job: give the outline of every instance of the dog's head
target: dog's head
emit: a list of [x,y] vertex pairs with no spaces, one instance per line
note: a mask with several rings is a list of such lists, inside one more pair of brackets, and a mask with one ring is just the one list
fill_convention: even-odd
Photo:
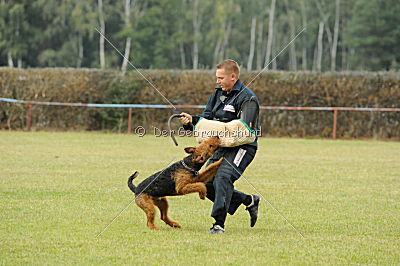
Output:
[[208,139],[201,142],[198,146],[194,147],[187,147],[184,149],[186,153],[192,154],[192,162],[197,163],[203,164],[204,163],[214,154],[215,150],[219,147],[220,141],[219,137],[212,137]]

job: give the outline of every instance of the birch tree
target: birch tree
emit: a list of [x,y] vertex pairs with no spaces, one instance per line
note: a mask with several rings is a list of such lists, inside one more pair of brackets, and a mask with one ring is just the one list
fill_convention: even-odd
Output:
[[248,59],[247,65],[247,69],[248,71],[252,70],[253,61],[255,48],[255,38],[256,32],[257,18],[253,16],[252,21],[250,35],[250,47]]
[[199,0],[193,0],[192,18],[193,28],[193,48],[192,57],[193,63],[192,67],[194,71],[198,69],[199,59],[199,45],[200,31],[202,20],[201,16],[201,12],[199,12]]
[[124,24],[123,35],[126,36],[125,43],[124,55],[121,67],[121,71],[124,73],[126,72],[131,50],[132,37],[130,36],[135,28],[136,22],[139,19],[143,16],[146,8],[146,6],[140,6],[137,0],[124,0],[124,9],[123,16]]
[[315,0],[316,5],[318,10],[320,14],[320,16],[324,24],[325,30],[327,34],[327,38],[328,40],[329,46],[331,46],[333,41],[332,40],[332,34],[329,25],[329,18],[331,15],[332,14],[328,11],[325,11],[323,5],[322,7],[323,0],[321,3],[320,0]]
[[256,65],[256,69],[261,70],[262,68],[262,63],[264,60],[264,49],[263,38],[264,34],[263,29],[264,24],[263,22],[263,18],[261,15],[260,20],[259,24],[258,22],[257,43],[257,56]]
[[268,66],[271,55],[272,42],[273,38],[274,20],[275,12],[276,0],[272,0],[269,14],[268,34],[267,44],[267,48],[264,66],[267,69],[270,67]]
[[225,57],[226,51],[231,33],[232,27],[232,20],[236,13],[235,6],[232,0],[226,1],[221,1],[219,0],[215,2],[214,14],[213,18],[211,22],[212,27],[212,31],[211,33],[214,39],[215,46],[214,47],[213,53],[212,68],[218,63]]
[[96,20],[96,14],[95,9],[91,3],[86,1],[72,0],[73,4],[71,14],[71,18],[72,22],[71,22],[73,29],[73,34],[77,37],[73,40],[76,41],[77,48],[76,57],[76,67],[78,68],[82,67],[83,59],[84,59],[85,47],[84,39],[92,40],[95,32],[94,27],[97,25]]
[[321,21],[319,24],[318,36],[317,41],[316,51],[315,69],[317,72],[321,72],[322,67],[322,63],[323,45],[323,40],[324,26],[324,22]]
[[339,27],[340,11],[340,0],[336,0],[336,5],[335,20],[334,31],[333,42],[331,52],[331,71],[335,71],[336,69],[336,59],[337,47],[339,31]]
[[[305,38],[302,38],[302,68],[303,70],[307,70],[307,40],[306,36],[302,36]],[[300,1],[301,10],[302,26],[303,28],[307,28],[307,17],[306,8],[303,0]],[[307,35],[307,32],[304,32],[305,35]]]
[[[127,64],[128,64],[131,47],[131,37],[126,37],[125,46],[125,48],[123,60],[121,68],[122,72],[125,73],[127,68]],[[125,27],[129,28],[131,24],[130,17],[131,19],[131,0],[125,0],[124,9],[124,17]]]
[[29,31],[29,24],[26,22],[28,10],[26,8],[27,2],[22,1],[18,2],[11,1],[6,3],[4,0],[1,4],[2,6],[2,13],[4,12],[2,20],[4,21],[4,28],[1,29],[1,35],[3,35],[4,40],[0,40],[0,49],[2,45],[7,52],[7,62],[9,67],[14,67],[15,63],[14,59],[15,59],[19,68],[23,67],[22,66],[22,56],[28,55],[28,46],[26,36]]
[[[278,66],[277,68],[277,56],[276,58],[277,53],[277,49],[276,46],[277,48],[278,38],[278,34],[274,34],[272,44],[272,64],[271,62],[272,66],[272,70],[277,70]],[[274,26],[275,28],[277,27],[275,26]]]
[[[184,69],[186,68],[186,59],[184,45],[184,39],[185,41],[184,34],[184,30],[185,16],[182,16],[179,20],[179,30],[181,34],[181,36],[179,42],[179,50],[180,54],[181,68]],[[184,14],[186,10],[187,6],[187,2],[186,0],[182,0],[181,3],[181,13]]]
[[[297,42],[293,42],[290,44],[289,53],[289,70],[293,71],[297,71],[297,63],[296,48],[295,43]],[[293,10],[289,8],[289,5],[287,0],[284,0],[285,5],[288,17],[288,22],[289,26],[290,36],[292,36],[292,39],[295,35],[294,14]]]
[[105,69],[105,37],[104,39],[105,31],[105,21],[103,11],[103,0],[98,0],[98,16],[100,28],[100,34],[101,32],[99,39],[99,49],[100,65],[101,69]]

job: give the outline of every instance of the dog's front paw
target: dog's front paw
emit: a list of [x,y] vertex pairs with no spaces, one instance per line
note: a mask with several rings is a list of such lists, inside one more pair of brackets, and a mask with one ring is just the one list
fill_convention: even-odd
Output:
[[218,165],[219,167],[220,163],[221,165],[224,159],[224,157],[221,157],[216,163],[217,167]]

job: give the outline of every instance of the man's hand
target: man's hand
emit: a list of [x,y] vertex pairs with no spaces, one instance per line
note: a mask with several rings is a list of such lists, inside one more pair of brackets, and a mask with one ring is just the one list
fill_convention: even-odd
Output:
[[182,122],[183,125],[187,125],[193,121],[192,116],[186,113],[183,112],[179,114],[183,116],[178,119]]

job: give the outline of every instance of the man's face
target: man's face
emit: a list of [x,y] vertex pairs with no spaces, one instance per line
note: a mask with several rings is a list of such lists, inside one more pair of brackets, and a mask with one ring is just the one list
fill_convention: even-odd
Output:
[[237,80],[237,75],[234,73],[227,73],[224,68],[222,68],[216,70],[216,74],[217,84],[220,85],[223,91],[230,92],[232,89]]

